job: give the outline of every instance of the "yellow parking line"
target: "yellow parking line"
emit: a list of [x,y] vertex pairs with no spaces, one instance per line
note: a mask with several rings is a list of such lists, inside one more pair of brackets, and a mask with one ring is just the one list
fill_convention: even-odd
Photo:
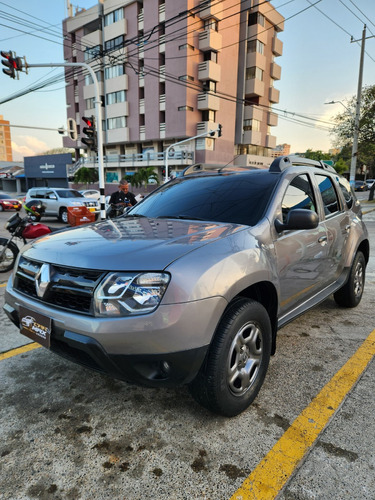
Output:
[[1,282],[0,287],[4,287],[8,284],[6,283],[2,283]]
[[4,353],[0,353],[0,361],[4,360],[23,353],[28,352],[37,348],[41,347],[41,345],[35,342],[28,344],[18,348],[13,349]]
[[309,450],[350,391],[354,386],[375,354],[375,329],[361,345],[357,351],[326,385],[310,404],[295,420],[289,428],[234,494],[230,500],[270,500],[275,498],[286,483],[300,462]]

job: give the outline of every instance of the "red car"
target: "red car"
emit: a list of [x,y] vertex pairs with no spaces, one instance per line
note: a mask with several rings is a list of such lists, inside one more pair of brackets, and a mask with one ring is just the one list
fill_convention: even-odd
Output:
[[0,193],[0,212],[6,210],[11,210],[15,209],[16,211],[20,211],[22,205],[20,201],[11,197],[8,194]]

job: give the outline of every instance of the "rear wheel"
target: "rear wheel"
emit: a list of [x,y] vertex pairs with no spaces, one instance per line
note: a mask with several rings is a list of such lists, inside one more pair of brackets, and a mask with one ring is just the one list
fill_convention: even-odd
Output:
[[0,238],[0,273],[10,271],[14,266],[16,258],[19,252],[18,247],[12,242],[8,242],[8,240],[4,238]]
[[0,203],[0,212],[4,211],[4,209],[2,205]]
[[353,262],[348,279],[344,286],[336,292],[334,294],[334,299],[339,306],[350,308],[356,307],[360,303],[363,293],[365,281],[365,272],[366,264],[364,256],[362,252],[358,251]]
[[205,362],[196,378],[189,386],[191,394],[198,403],[210,410],[221,415],[231,417],[237,415],[246,409],[256,397],[263,383],[267,370],[270,358],[272,338],[272,333],[270,319],[266,310],[261,304],[255,301],[243,298],[230,305],[222,318]]

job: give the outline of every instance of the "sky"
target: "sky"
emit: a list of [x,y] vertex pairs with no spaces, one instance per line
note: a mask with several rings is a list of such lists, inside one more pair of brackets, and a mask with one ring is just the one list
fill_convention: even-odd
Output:
[[[272,134],[276,136],[278,144],[287,143],[291,145],[291,152],[303,152],[309,149],[327,151],[334,146],[334,138],[328,130],[334,116],[345,110],[343,104],[357,93],[361,44],[350,40],[361,40],[364,24],[367,24],[363,76],[363,86],[375,84],[375,15],[374,0],[275,0],[270,3],[285,17],[284,31],[277,35],[283,43],[283,55],[274,61],[281,66],[281,79],[274,84],[280,92],[280,102],[273,107],[279,115],[278,125],[272,128]],[[6,51],[12,50],[19,56],[25,56],[29,64],[63,63],[62,33],[61,24],[67,15],[66,0],[0,0],[0,49]],[[62,147],[62,136],[56,130],[61,127],[66,127],[66,111],[64,81],[11,100],[0,105],[0,114],[13,125],[11,129],[14,161],[21,161],[23,157],[39,154],[51,149]],[[0,77],[0,102],[38,82],[63,74],[63,68],[30,68],[28,74],[20,73],[20,80],[13,80],[1,72]],[[97,3],[93,0],[75,0],[74,8],[90,8]],[[333,100],[343,102],[331,105],[324,104]]]

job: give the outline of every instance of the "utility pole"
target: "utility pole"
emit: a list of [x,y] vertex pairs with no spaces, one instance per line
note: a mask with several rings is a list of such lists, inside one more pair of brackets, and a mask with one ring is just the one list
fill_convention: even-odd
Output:
[[189,142],[198,138],[205,137],[213,137],[217,131],[219,137],[221,137],[222,133],[222,126],[220,123],[217,128],[189,138],[176,142],[170,145],[166,148],[165,155],[165,174],[164,183],[168,182],[169,178],[168,165],[169,153],[171,149],[172,148],[177,145],[179,145],[183,143]]
[[357,93],[356,110],[355,117],[353,138],[352,153],[350,171],[350,184],[354,185],[355,181],[356,168],[357,164],[358,150],[359,125],[360,113],[361,100],[362,88],[363,70],[364,58],[365,47],[366,31],[366,26],[365,24],[362,33],[361,48],[360,61]]

